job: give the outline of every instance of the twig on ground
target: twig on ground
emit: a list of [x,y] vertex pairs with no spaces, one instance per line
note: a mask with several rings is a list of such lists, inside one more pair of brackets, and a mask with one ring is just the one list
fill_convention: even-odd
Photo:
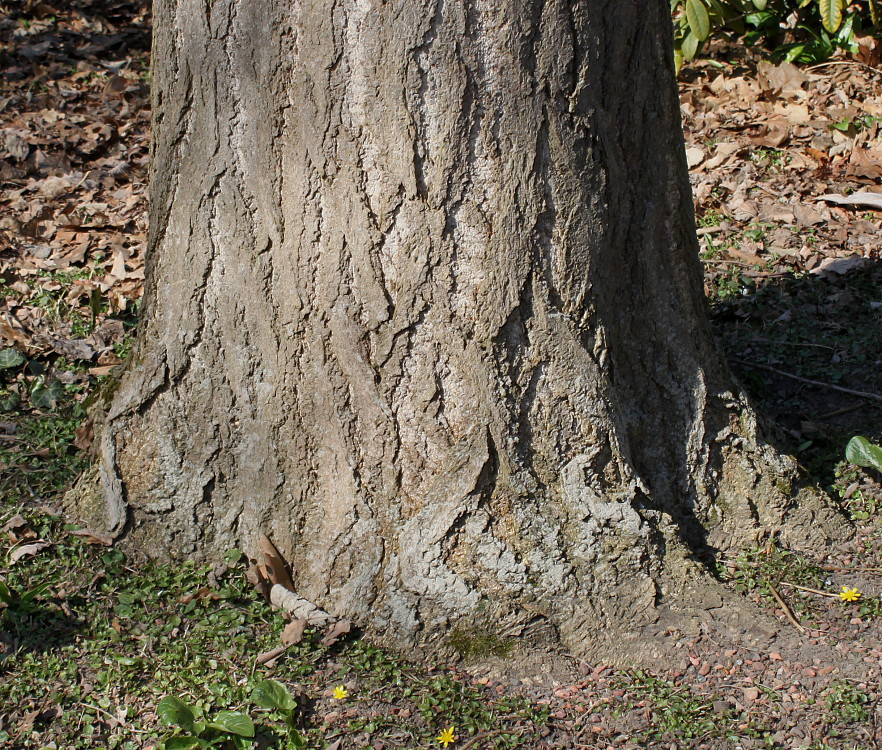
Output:
[[78,702],[78,705],[84,708],[92,710],[102,714],[106,716],[117,725],[124,727],[129,731],[136,733],[145,734],[149,733],[149,730],[143,730],[130,726],[124,719],[114,715],[99,707],[86,703]]
[[805,628],[797,621],[790,608],[785,602],[772,584],[766,580],[766,584],[773,596],[784,612],[791,624],[801,633],[805,633]]
[[861,401],[851,406],[842,408],[819,416],[816,418],[820,421],[828,420],[851,412],[865,406],[865,402]]
[[882,402],[882,395],[851,389],[820,381],[813,380],[766,365],[755,362],[733,358],[730,361],[740,365],[763,370],[807,384],[829,389],[863,398],[871,399]]
[[826,349],[830,351],[834,351],[834,348],[829,346],[810,342],[793,342],[774,340],[757,336],[751,336],[750,340],[754,342],[768,343],[777,346],[787,346],[810,347]]
[[867,64],[859,61],[849,60],[841,60],[837,61],[829,61],[816,64],[805,69],[808,73],[825,67],[838,66],[854,66],[863,68],[874,73],[878,73],[878,70]]
[[799,585],[786,582],[783,582],[779,585],[818,595],[830,598],[839,598],[838,594],[819,590]]
[[713,265],[733,265],[748,268],[758,264],[753,264],[743,261],[731,259],[714,259],[702,259],[702,263]]

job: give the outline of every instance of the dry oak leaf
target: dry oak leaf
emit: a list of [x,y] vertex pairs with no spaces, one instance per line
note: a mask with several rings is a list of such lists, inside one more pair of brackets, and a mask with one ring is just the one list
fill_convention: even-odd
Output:
[[39,541],[17,547],[10,552],[9,557],[10,566],[24,557],[29,557],[35,555],[52,544],[48,542],[39,539]]
[[281,634],[281,641],[286,646],[295,645],[301,642],[306,627],[308,623],[306,618],[299,618],[289,623],[283,630]]
[[352,626],[351,622],[345,619],[341,619],[331,625],[324,636],[321,641],[321,645],[330,646],[337,642],[342,636],[350,632]]
[[83,538],[84,542],[91,545],[110,546],[112,545],[112,540],[110,537],[85,529],[78,529],[70,532],[71,535],[77,536]]
[[294,586],[287,571],[286,564],[284,560],[272,543],[266,535],[261,535],[258,545],[260,551],[263,557],[263,561],[259,568],[262,575],[273,584],[277,584],[282,586],[290,591],[294,592]]

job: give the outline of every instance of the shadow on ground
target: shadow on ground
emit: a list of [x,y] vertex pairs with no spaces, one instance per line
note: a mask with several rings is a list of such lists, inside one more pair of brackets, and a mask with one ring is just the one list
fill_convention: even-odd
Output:
[[45,654],[73,642],[76,635],[84,627],[84,623],[76,617],[69,617],[55,607],[40,604],[34,606],[27,611],[18,611],[12,608],[0,611],[0,676],[10,667],[15,656],[25,653]]
[[712,321],[733,371],[752,398],[759,412],[769,420],[771,436],[783,451],[796,455],[803,467],[824,486],[830,485],[835,465],[844,458],[844,447],[851,437],[858,434],[878,443],[882,434],[882,263],[867,262],[865,267],[843,275],[823,274],[772,279],[751,293],[712,303]]
[[[5,4],[5,16],[0,23],[0,29],[10,46],[6,50],[0,51],[0,67],[8,80],[20,80],[26,78],[38,78],[44,75],[54,78],[64,77],[82,61],[100,62],[109,67],[126,56],[138,56],[150,51],[150,28],[149,9],[136,14],[132,9],[145,8],[144,2],[122,2],[111,0],[49,0],[45,2],[25,2],[13,0]],[[57,16],[73,16],[77,23],[56,24],[52,22]]]

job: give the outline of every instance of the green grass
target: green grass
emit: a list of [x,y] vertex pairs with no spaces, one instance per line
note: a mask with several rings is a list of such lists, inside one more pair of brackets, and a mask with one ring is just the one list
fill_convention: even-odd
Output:
[[17,429],[7,440],[0,440],[0,493],[6,502],[16,503],[37,501],[54,496],[60,488],[67,486],[86,467],[86,460],[73,446],[74,432],[83,421],[83,412],[76,403],[57,413],[38,414],[34,416],[17,413],[0,413],[0,420],[15,424]]
[[756,593],[771,607],[779,606],[771,590],[786,592],[786,599],[793,613],[798,619],[810,620],[818,614],[820,610],[817,599],[792,585],[825,590],[825,574],[822,569],[802,555],[773,544],[768,544],[742,550],[733,558],[717,567],[720,577],[727,582],[737,591],[744,594]]
[[846,680],[837,680],[830,687],[825,700],[828,717],[832,723],[859,723],[866,722],[869,717],[867,706],[871,698],[862,690],[852,683]]
[[762,733],[748,725],[738,730],[737,725],[745,723],[731,705],[721,710],[719,706],[720,696],[713,694],[702,694],[697,689],[675,683],[639,670],[632,672],[624,672],[619,674],[618,689],[625,691],[625,696],[616,712],[621,715],[630,710],[648,710],[651,715],[650,725],[643,732],[641,737],[643,741],[667,743],[686,740],[731,739],[738,737],[755,737]]
[[[442,728],[453,725],[460,737],[493,731],[484,747],[530,747],[547,718],[547,712],[519,698],[499,698],[443,672],[425,672],[359,639],[328,647],[319,644],[321,635],[309,629],[303,642],[289,648],[273,669],[256,665],[254,657],[277,646],[285,621],[253,590],[244,577],[246,561],[232,550],[221,565],[134,563],[117,550],[87,544],[88,539],[71,534],[73,527],[44,510],[8,505],[0,515],[0,525],[17,513],[24,517],[30,537],[47,541],[51,546],[10,566],[0,562],[0,577],[15,596],[45,585],[49,589],[30,606],[14,605],[1,609],[4,653],[0,653],[0,705],[4,705],[8,720],[0,733],[0,747],[37,749],[50,740],[65,748],[136,748],[157,743],[173,734],[155,718],[155,707],[165,695],[177,696],[210,717],[223,709],[248,713],[274,747],[296,747],[295,736],[303,735],[310,749],[336,737],[361,736],[428,747]],[[250,697],[255,684],[270,675],[290,688],[300,684],[305,692],[295,729],[255,707]],[[308,707],[328,689],[354,681],[356,686],[328,720]],[[409,708],[403,715],[388,712],[388,705]],[[27,732],[14,729],[33,721]]]

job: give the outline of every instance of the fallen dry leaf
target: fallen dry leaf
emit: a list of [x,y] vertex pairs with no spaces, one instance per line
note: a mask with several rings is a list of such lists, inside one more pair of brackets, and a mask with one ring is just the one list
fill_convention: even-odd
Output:
[[687,163],[690,168],[696,167],[704,161],[706,155],[704,149],[697,147],[688,147],[686,150]]
[[113,541],[110,537],[85,529],[78,529],[70,532],[71,535],[77,536],[83,538],[84,542],[91,545],[110,546],[112,545]]
[[30,557],[51,546],[49,542],[40,540],[29,544],[23,545],[13,549],[9,554],[9,559],[10,565],[14,564],[24,557]]
[[839,275],[844,275],[854,270],[867,267],[871,262],[868,258],[856,255],[843,258],[829,258],[825,259],[817,266],[811,269],[810,273],[814,274],[829,273],[835,273]]
[[217,601],[220,598],[217,592],[208,587],[203,586],[195,592],[191,592],[182,596],[178,599],[178,603],[182,604],[186,604],[198,598],[199,600],[207,598],[213,601]]
[[304,617],[288,623],[282,632],[281,637],[282,643],[287,646],[294,645],[301,642],[307,625],[307,621]]
[[816,200],[833,203],[838,205],[868,208],[882,211],[882,194],[866,192],[859,192],[851,195],[833,194],[827,194],[816,197]]
[[76,448],[82,451],[87,451],[91,448],[94,438],[94,428],[92,419],[89,419],[79,427],[74,430],[74,438],[73,443]]
[[4,532],[6,532],[19,529],[27,525],[27,521],[20,514],[16,514],[5,523],[0,529]]
[[258,665],[266,665],[287,651],[288,646],[281,646],[260,654],[257,656],[255,660]]
[[271,583],[275,585],[280,585],[293,592],[294,586],[287,571],[286,564],[284,560],[266,535],[261,535],[258,546],[263,557],[262,565],[259,568],[264,577]]
[[321,644],[325,646],[330,646],[337,642],[342,636],[350,632],[352,626],[351,622],[345,619],[342,619],[337,621],[329,627],[321,641]]

